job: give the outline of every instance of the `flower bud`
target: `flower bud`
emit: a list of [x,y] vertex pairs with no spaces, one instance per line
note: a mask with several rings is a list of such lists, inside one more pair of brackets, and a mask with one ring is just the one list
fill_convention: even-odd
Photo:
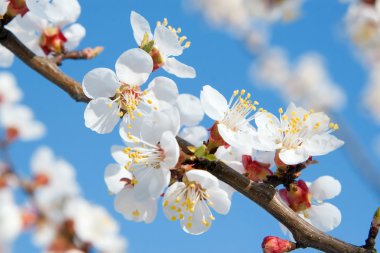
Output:
[[279,193],[282,199],[287,202],[290,208],[296,212],[300,212],[305,210],[311,207],[311,194],[309,191],[308,187],[304,181],[303,180],[299,180],[296,185],[294,184],[291,185],[289,190],[283,189],[279,191]]
[[8,7],[7,12],[6,14],[11,17],[14,17],[19,14],[22,16],[23,16],[29,11],[25,2],[25,0],[10,0],[9,3]]
[[252,160],[252,157],[248,155],[243,155],[242,158],[242,162],[247,174],[247,177],[251,180],[257,182],[266,180],[268,175],[273,175],[273,172],[269,169],[271,164],[259,162],[254,160]]
[[209,129],[210,133],[209,142],[208,140],[207,149],[211,151],[215,149],[216,150],[219,146],[223,146],[227,147],[229,146],[228,143],[226,143],[220,134],[218,130],[218,122],[215,122],[213,126]]
[[282,253],[289,252],[295,249],[296,248],[294,243],[286,240],[284,240],[274,236],[268,236],[266,237],[265,237],[262,243],[262,245],[263,253]]

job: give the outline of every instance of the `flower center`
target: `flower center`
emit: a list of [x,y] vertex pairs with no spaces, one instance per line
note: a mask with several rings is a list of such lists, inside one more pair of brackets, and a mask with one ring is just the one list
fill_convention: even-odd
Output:
[[164,152],[159,146],[155,146],[145,143],[143,143],[141,147],[128,147],[124,148],[123,152],[128,156],[129,162],[125,165],[125,169],[126,169],[132,172],[135,169],[143,167],[146,167],[154,169],[161,169],[160,163],[165,157]]
[[[207,201],[207,204],[211,206],[214,204],[209,200],[210,196],[205,189],[202,188],[199,184],[195,182],[191,182],[184,180],[186,186],[177,196],[174,200],[170,202],[166,199],[163,204],[164,208],[170,209],[173,214],[171,218],[172,221],[178,220],[186,220],[186,227],[191,229],[193,222],[193,213],[195,212],[195,208],[209,209],[205,202]],[[210,214],[209,217],[203,217],[201,221],[203,225],[207,227],[210,226],[212,220],[215,220],[215,217]],[[204,213],[212,213],[208,210],[208,212],[204,212],[207,210],[200,210]]]
[[254,114],[257,109],[256,107],[259,103],[256,101],[252,102],[250,93],[246,94],[246,92],[244,89],[239,92],[239,90],[235,90],[232,95],[229,102],[228,106],[229,108],[226,113],[221,123],[225,124],[229,128],[234,131],[237,131],[243,126],[255,118],[255,114]]
[[39,45],[46,55],[50,54],[52,52],[58,54],[63,53],[64,51],[64,45],[67,41],[67,39],[64,35],[59,27],[50,27],[45,29],[44,29],[40,37]]

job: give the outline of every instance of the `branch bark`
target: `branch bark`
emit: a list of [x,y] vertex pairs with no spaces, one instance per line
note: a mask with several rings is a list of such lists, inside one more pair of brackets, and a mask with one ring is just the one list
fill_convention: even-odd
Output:
[[[292,210],[283,204],[276,194],[276,190],[272,185],[263,183],[255,183],[237,172],[220,161],[216,162],[205,161],[207,170],[220,180],[228,184],[251,200],[259,205],[285,226],[292,232],[297,244],[303,247],[309,247],[321,250],[328,253],[375,253],[377,250],[371,250],[352,245],[324,233],[315,228],[301,218]],[[27,48],[10,32],[5,29],[0,27],[0,43],[10,50],[26,64],[59,87],[71,96],[76,102],[89,102],[90,100],[84,94],[81,85],[73,79],[59,70],[55,63],[48,59],[36,56]],[[178,143],[185,153],[188,147],[192,145],[177,136]]]

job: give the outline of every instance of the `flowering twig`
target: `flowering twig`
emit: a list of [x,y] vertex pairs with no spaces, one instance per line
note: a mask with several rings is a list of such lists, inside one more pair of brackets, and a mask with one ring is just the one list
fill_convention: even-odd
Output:
[[[297,215],[293,210],[283,204],[276,194],[276,190],[272,185],[264,183],[254,183],[244,176],[240,174],[220,161],[214,162],[203,160],[201,165],[220,180],[228,184],[241,193],[259,205],[289,229],[292,233],[298,245],[318,249],[328,253],[372,253],[376,251],[352,245],[328,235],[315,228]],[[0,27],[0,43],[10,50],[26,64],[51,81],[71,96],[75,101],[82,102],[89,102],[90,100],[84,94],[81,85],[73,79],[60,71],[56,64],[48,59],[36,56],[28,49],[10,32],[5,29]],[[177,138],[179,145],[185,153],[187,148],[192,145],[180,138]]]
[[103,47],[97,46],[99,47],[91,48],[86,48],[82,50],[72,51],[67,52],[57,55],[51,59],[51,60],[59,66],[62,64],[63,60],[70,59],[75,60],[79,60],[83,59],[85,60],[89,60],[94,58],[101,53],[104,49]]
[[21,60],[30,67],[55,84],[62,89],[72,97],[75,101],[80,102],[89,102],[90,100],[84,94],[80,84],[70,77],[64,74],[57,66],[54,62],[46,58],[37,56],[32,52],[12,33],[3,27],[0,27],[0,43],[15,54]]

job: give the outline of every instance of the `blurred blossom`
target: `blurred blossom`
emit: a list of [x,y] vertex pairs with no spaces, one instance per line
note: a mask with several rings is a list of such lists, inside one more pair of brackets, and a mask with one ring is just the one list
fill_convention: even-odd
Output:
[[20,89],[18,88],[15,77],[11,73],[7,72],[0,72],[0,107],[4,104],[19,102],[22,97],[22,93]]
[[306,107],[319,110],[336,111],[340,110],[346,102],[346,96],[340,86],[333,81],[329,75],[323,60],[317,53],[309,53],[301,56],[295,64],[290,63],[285,53],[279,49],[272,49],[261,56],[258,60],[252,67],[251,73],[255,83],[261,83],[274,89],[279,91],[284,98],[289,101],[293,101]]
[[18,139],[24,141],[29,141],[38,139],[44,136],[46,129],[44,125],[40,122],[34,119],[34,115],[31,109],[24,105],[12,105],[8,104],[0,107],[0,126],[5,129],[6,137],[7,141],[13,141]]
[[258,0],[232,0],[228,1],[220,0],[187,0],[186,4],[191,6],[194,9],[200,12],[214,25],[228,28],[231,33],[236,36],[245,40],[248,45],[248,47],[254,51],[266,44],[268,37],[267,31],[267,26],[274,22],[281,20],[286,21],[290,21],[296,19],[299,15],[303,0],[286,0],[282,1]]
[[1,230],[0,237],[0,252],[7,251],[7,245],[10,245],[12,242],[21,233],[23,224],[22,221],[22,216],[21,211],[15,202],[13,197],[13,193],[7,189],[0,189],[0,232]]
[[349,7],[345,18],[346,28],[348,34],[353,42],[359,49],[359,54],[365,62],[371,65],[377,63],[380,59],[380,4],[379,2],[372,4],[366,3],[363,1],[350,1],[352,2]]
[[369,111],[374,119],[380,124],[380,73],[378,67],[375,67],[371,72],[369,84],[366,88],[364,92],[363,101],[364,105]]

